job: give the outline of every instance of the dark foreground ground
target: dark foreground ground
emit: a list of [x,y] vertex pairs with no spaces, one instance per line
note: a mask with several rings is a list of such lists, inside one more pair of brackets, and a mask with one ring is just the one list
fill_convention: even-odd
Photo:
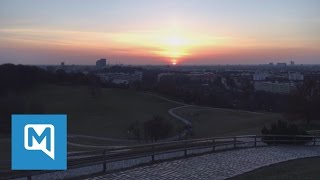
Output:
[[272,165],[255,170],[233,178],[230,179],[232,180],[247,180],[254,179],[265,180],[288,179],[292,180],[309,179],[320,179],[320,157],[314,157],[312,158],[307,158],[295,160],[293,160]]

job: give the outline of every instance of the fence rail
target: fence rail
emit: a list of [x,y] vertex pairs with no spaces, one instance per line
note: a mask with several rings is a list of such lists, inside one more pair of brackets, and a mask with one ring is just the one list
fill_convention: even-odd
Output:
[[[99,171],[102,172],[108,172],[114,170],[120,170],[128,167],[120,166],[117,168],[112,166],[112,163],[125,161],[136,160],[133,166],[139,165],[147,163],[152,163],[159,160],[163,160],[181,157],[185,157],[191,155],[212,152],[240,148],[258,147],[263,146],[281,144],[288,144],[313,146],[320,145],[320,136],[308,136],[276,135],[247,135],[245,136],[240,136],[220,137],[197,139],[178,141],[174,141],[157,143],[132,146],[101,150],[73,153],[68,155],[68,171],[11,171],[11,162],[0,164],[0,169],[8,169],[0,173],[0,179],[4,178],[5,179],[24,178],[31,179],[38,176],[44,175],[57,174],[57,173],[64,174],[60,177],[73,177],[90,174],[91,172],[81,173],[81,170],[72,172],[71,171],[76,169],[99,165],[101,167]],[[113,167],[107,166],[109,164]]]

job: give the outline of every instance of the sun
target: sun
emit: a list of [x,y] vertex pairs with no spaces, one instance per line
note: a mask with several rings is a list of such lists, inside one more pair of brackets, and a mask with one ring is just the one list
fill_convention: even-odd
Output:
[[172,59],[171,63],[172,65],[176,65],[177,64],[177,60],[176,59]]
[[157,50],[151,51],[158,56],[160,56],[166,58],[168,62],[172,65],[177,65],[177,64],[182,62],[181,60],[187,57],[192,56],[192,52],[195,47],[196,47],[198,42],[198,38],[191,34],[183,31],[173,30],[172,31],[168,30],[166,31],[160,31],[155,37],[154,41],[150,41],[150,42],[154,42],[154,47],[155,45],[156,49]]
[[180,59],[189,55],[188,48],[189,42],[188,38],[185,37],[181,35],[180,36],[178,35],[173,34],[166,36],[162,39],[164,39],[160,53],[162,56],[167,57],[171,59],[170,62],[171,65],[177,65],[178,63],[178,59]]

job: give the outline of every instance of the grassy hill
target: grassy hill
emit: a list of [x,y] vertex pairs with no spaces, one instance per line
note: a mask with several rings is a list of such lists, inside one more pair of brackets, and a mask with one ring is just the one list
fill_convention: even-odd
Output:
[[[143,122],[149,120],[155,115],[160,115],[172,122],[175,128],[179,128],[184,125],[178,120],[168,114],[168,110],[172,108],[182,106],[178,104],[164,100],[160,98],[143,93],[129,90],[113,89],[100,89],[99,93],[93,98],[90,94],[90,89],[85,86],[71,86],[43,85],[32,90],[23,97],[28,104],[37,104],[37,108],[40,109],[39,113],[55,114],[58,113],[68,115],[68,134],[76,134],[112,138],[123,139],[127,138],[127,128],[130,123],[137,121]],[[277,114],[263,113],[256,113],[234,110],[206,108],[192,106],[174,110],[176,114],[189,120],[193,123],[195,135],[195,138],[232,135],[251,134],[259,134],[262,126],[283,117]],[[126,144],[130,145],[132,143],[114,142],[106,140],[86,138],[74,138],[70,137],[71,142],[89,145],[96,145],[100,146],[109,145],[119,145]],[[10,140],[0,140],[0,153],[0,158],[10,160]],[[68,146],[68,151],[75,151],[92,150],[97,148],[88,148]]]
[[[27,105],[36,104],[36,109],[40,109],[35,113],[57,114],[68,114],[68,134],[76,134],[112,138],[123,139],[127,138],[127,129],[130,123],[137,121],[143,122],[149,120],[155,115],[160,115],[173,124],[176,129],[183,125],[180,121],[174,118],[168,114],[168,110],[179,105],[144,93],[130,90],[112,89],[100,89],[99,93],[95,97],[91,97],[89,88],[85,86],[70,86],[44,85],[33,89],[24,95],[23,98]],[[97,140],[86,138],[68,138],[71,142],[89,145],[115,145],[122,144],[121,142],[117,143],[103,140]],[[0,140],[0,162],[3,160],[10,160],[11,155],[11,140],[3,137]],[[74,151],[93,150],[97,148],[85,148],[68,146],[68,151]]]
[[[184,125],[181,122],[168,114],[168,110],[182,105],[140,92],[130,90],[116,89],[100,89],[94,98],[90,93],[90,89],[86,86],[70,86],[44,85],[31,90],[24,98],[27,104],[37,104],[38,109],[41,109],[40,113],[55,114],[59,113],[68,115],[68,133],[113,138],[127,138],[127,129],[130,124],[136,121],[144,122],[150,119],[155,115],[160,115],[172,123],[176,129]],[[207,137],[227,135],[254,134],[259,134],[262,126],[276,120],[284,118],[281,115],[269,113],[255,113],[237,110],[206,108],[202,108],[195,106],[182,108],[173,111],[178,115],[192,122],[196,137]]]
[[137,121],[143,122],[149,120],[155,115],[160,115],[169,120],[176,126],[179,126],[181,123],[169,115],[167,111],[171,108],[178,106],[174,103],[170,102],[142,93],[130,90],[110,89],[100,89],[98,94],[95,98],[90,95],[88,87],[82,86],[75,86],[77,87],[68,86],[46,85],[31,91],[26,97],[32,103],[42,107],[44,113],[54,114],[59,113],[68,115],[68,134],[77,134],[99,136],[113,138],[127,138],[127,128],[130,123]]
[[238,110],[221,109],[207,108],[203,108],[192,106],[178,109],[173,111],[180,116],[190,120],[193,125],[193,129],[196,138],[208,137],[219,136],[240,135],[255,134],[260,134],[260,131],[263,126],[279,119],[283,118],[280,114],[266,113],[261,113],[249,112]]

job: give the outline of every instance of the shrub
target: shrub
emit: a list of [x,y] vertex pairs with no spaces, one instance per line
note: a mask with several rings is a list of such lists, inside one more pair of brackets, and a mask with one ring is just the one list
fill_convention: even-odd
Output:
[[150,140],[155,142],[161,139],[167,138],[170,134],[173,129],[173,125],[168,121],[164,120],[164,118],[160,116],[154,116],[153,118],[143,123],[144,131],[144,135],[146,140]]
[[138,140],[140,141],[142,137],[143,131],[141,122],[137,121],[134,121],[136,122],[130,124],[127,130],[128,135],[129,137],[127,138],[130,138],[134,137],[133,138]]
[[[274,136],[266,136],[262,138],[262,142],[269,144],[305,144],[313,139],[311,138],[313,137],[301,137],[299,136],[304,136],[308,135],[306,131],[304,129],[300,128],[295,124],[289,124],[285,121],[279,121],[281,120],[278,121],[271,124],[270,128],[264,126],[260,132],[264,135],[276,135]],[[297,136],[299,137],[295,137],[296,136]]]

